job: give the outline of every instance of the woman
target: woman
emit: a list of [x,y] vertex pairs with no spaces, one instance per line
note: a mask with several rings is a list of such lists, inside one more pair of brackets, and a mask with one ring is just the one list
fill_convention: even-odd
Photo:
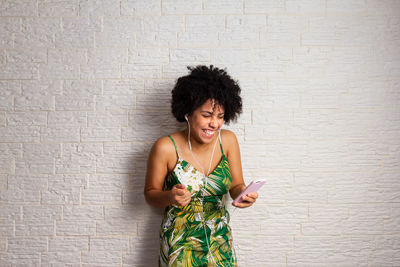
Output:
[[[229,226],[229,214],[225,207],[225,195],[228,191],[234,200],[246,187],[243,180],[239,147],[236,137],[233,132],[226,130],[221,130],[222,125],[236,119],[241,112],[242,104],[239,86],[225,71],[214,67],[199,66],[190,69],[190,74],[179,78],[172,92],[172,113],[179,122],[187,122],[187,128],[157,140],[151,150],[148,160],[145,189],[144,191],[146,200],[152,206],[165,208],[160,234],[161,245],[159,262],[160,266],[237,266],[236,258],[232,250],[231,230]],[[257,193],[251,193],[243,197],[243,202],[234,205],[242,209],[251,206],[258,197]]]

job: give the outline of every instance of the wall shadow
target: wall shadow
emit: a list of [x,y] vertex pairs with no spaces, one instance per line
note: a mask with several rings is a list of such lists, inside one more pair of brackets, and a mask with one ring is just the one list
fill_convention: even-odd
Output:
[[157,89],[157,94],[150,94],[141,96],[141,100],[149,105],[140,105],[131,115],[130,121],[131,133],[129,137],[131,141],[141,148],[132,154],[129,160],[131,164],[135,164],[135,172],[130,177],[128,182],[130,190],[126,194],[125,204],[128,204],[132,219],[136,222],[137,232],[136,236],[131,237],[130,244],[130,250],[128,254],[124,255],[123,260],[124,266],[139,266],[141,267],[158,266],[159,246],[159,233],[164,209],[151,207],[145,201],[143,192],[145,181],[146,168],[148,155],[153,144],[158,138],[173,133],[184,126],[177,122],[170,112],[170,92],[173,86],[172,80],[162,93]]

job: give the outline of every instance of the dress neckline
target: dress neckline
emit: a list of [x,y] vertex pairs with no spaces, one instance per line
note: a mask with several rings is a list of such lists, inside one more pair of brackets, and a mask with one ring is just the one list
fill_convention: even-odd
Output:
[[206,177],[207,177],[214,173],[220,166],[223,161],[227,159],[223,153],[221,159],[217,165],[213,170],[213,171],[209,173],[210,174],[206,176],[204,173],[199,170],[192,164],[184,159],[180,157],[178,157],[178,159],[177,163],[171,173],[175,172],[175,171],[177,167],[180,162],[184,162],[191,167],[197,172],[201,174]]

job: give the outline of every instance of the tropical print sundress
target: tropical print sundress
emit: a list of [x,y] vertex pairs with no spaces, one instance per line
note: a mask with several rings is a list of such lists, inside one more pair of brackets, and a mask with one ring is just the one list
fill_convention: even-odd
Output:
[[228,161],[223,152],[220,135],[218,135],[222,154],[222,158],[220,162],[213,172],[207,177],[186,161],[180,158],[176,145],[172,137],[169,136],[175,147],[178,156],[178,160],[174,169],[166,179],[165,184],[165,189],[169,190],[176,184],[184,184],[191,193],[191,200],[189,204],[183,207],[174,205],[168,206],[165,210],[160,232],[160,250],[159,265],[162,266],[237,266],[237,261],[232,249],[232,242],[231,229],[229,225],[229,214],[225,207],[225,194],[228,192],[231,185],[231,176]]

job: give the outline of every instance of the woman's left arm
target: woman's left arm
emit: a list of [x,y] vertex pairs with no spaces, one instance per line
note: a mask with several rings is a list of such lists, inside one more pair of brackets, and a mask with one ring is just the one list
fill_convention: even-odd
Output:
[[[246,187],[243,178],[239,145],[236,137],[234,133],[228,130],[224,130],[224,135],[223,139],[226,143],[226,155],[228,159],[232,180],[230,191],[230,195],[234,200]],[[243,201],[233,205],[240,208],[251,207],[258,197],[258,195],[255,191],[254,193],[250,193],[242,197]]]

